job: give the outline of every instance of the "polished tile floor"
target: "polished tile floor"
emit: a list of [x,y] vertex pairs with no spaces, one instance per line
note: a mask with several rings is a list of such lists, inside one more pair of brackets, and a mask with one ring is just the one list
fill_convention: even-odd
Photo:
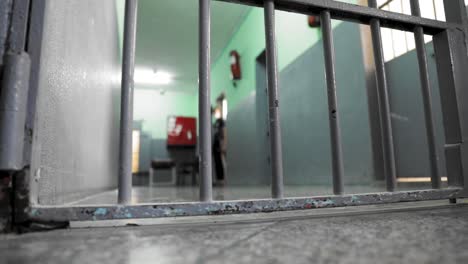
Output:
[[[443,207],[374,213],[365,210],[356,215],[326,216],[316,217],[307,213],[294,212],[294,216],[286,219],[278,216],[261,221],[238,221],[217,223],[213,221],[183,224],[112,228],[71,229],[21,235],[0,236],[0,263],[100,263],[104,264],[111,263],[354,263],[467,263],[468,255],[468,206],[447,207]],[[282,212],[283,216],[293,212]]]

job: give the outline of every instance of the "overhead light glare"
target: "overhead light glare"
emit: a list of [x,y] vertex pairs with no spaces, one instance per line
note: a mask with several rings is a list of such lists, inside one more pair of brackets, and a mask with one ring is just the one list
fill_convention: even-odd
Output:
[[[401,178],[397,178],[397,181],[400,183],[416,183],[431,182],[431,178],[429,177],[403,177]],[[447,182],[448,181],[447,177],[441,177],[441,181],[443,182]]]
[[151,69],[143,68],[137,68],[136,70],[135,68],[135,73],[134,80],[136,84],[145,85],[166,85],[171,83],[173,78],[172,75],[166,72],[162,71],[155,71]]

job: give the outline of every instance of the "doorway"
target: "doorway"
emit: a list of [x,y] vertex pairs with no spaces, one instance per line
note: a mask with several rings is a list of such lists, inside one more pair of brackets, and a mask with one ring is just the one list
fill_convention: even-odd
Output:
[[215,174],[214,181],[215,185],[224,186],[226,180],[227,172],[227,161],[226,157],[228,148],[227,147],[227,129],[226,125],[228,109],[228,104],[226,95],[223,91],[216,99],[216,104],[214,108],[214,118],[213,143],[213,154],[214,168]]
[[258,147],[257,163],[258,177],[261,177],[261,182],[264,184],[270,184],[271,180],[270,151],[270,141],[268,117],[268,92],[267,87],[266,64],[266,53],[264,49],[256,59],[256,99],[256,131],[258,142],[257,149]]

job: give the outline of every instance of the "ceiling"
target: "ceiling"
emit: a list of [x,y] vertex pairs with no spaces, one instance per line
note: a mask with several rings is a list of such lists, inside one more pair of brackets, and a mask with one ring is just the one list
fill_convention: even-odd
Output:
[[[139,0],[136,61],[136,68],[148,68],[158,71],[164,71],[173,75],[174,81],[167,85],[142,86],[136,83],[136,88],[161,89],[168,91],[176,91],[193,92],[197,91],[198,67],[198,0]],[[218,58],[233,34],[245,17],[250,7],[215,1],[212,1],[211,52],[213,63]]]

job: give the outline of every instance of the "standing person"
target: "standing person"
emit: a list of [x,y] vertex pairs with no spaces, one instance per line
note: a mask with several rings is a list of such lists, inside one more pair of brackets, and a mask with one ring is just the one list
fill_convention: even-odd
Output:
[[215,113],[216,120],[214,124],[214,136],[212,152],[213,152],[215,167],[216,176],[216,180],[215,185],[224,185],[225,177],[225,168],[224,163],[226,152],[226,131],[225,122],[222,117],[218,116],[218,113]]

